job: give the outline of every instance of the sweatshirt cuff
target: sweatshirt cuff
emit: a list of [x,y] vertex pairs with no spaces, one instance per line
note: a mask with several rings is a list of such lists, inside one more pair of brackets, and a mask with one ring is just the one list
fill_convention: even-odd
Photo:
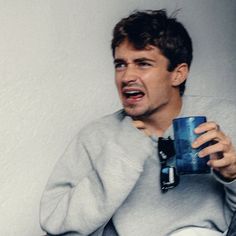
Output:
[[232,180],[227,179],[222,176],[218,171],[212,170],[212,172],[217,181],[221,183],[226,186],[232,187],[236,189],[236,179]]

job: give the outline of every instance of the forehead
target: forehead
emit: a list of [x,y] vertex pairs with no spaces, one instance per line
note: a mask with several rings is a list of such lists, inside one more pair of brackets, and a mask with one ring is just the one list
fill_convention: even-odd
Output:
[[127,40],[125,40],[125,41],[115,48],[115,52],[114,55],[115,59],[118,58],[123,58],[121,59],[130,58],[134,58],[132,59],[143,57],[154,58],[152,59],[159,57],[164,57],[159,48],[156,47],[152,45],[148,45],[143,49],[136,49],[132,43],[131,43]]

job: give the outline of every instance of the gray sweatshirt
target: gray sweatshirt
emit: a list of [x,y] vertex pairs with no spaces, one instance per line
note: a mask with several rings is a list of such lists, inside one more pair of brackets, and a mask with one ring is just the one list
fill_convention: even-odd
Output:
[[[98,236],[102,235],[139,236],[166,236],[177,230],[191,226],[213,229],[222,232],[226,230],[233,212],[236,208],[236,181],[226,182],[213,174],[191,175],[184,175],[180,177],[180,185],[164,194],[160,190],[160,164],[157,155],[157,142],[144,134],[132,125],[132,119],[121,110],[94,122],[83,128],[71,143],[56,165],[46,187],[41,200],[40,221],[42,228],[50,235],[68,235],[72,236],[89,235]],[[232,141],[236,147],[236,109],[234,104],[220,100],[204,97],[185,97],[183,107],[179,116],[206,115],[208,119],[218,122],[225,133],[231,137]],[[165,132],[165,136],[172,136],[172,126]]]

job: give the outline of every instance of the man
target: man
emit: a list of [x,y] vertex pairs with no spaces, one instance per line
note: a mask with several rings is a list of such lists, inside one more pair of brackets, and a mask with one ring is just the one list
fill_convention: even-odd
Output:
[[[236,108],[231,104],[225,105],[223,101],[202,97],[197,98],[193,97],[188,98],[183,96],[186,81],[192,58],[192,45],[191,40],[185,28],[174,18],[168,18],[164,10],[136,12],[121,20],[114,28],[112,47],[115,69],[115,79],[120,98],[124,109],[94,122],[80,131],[56,165],[48,183],[41,202],[41,226],[50,235],[96,235],[147,236],[183,235],[182,233],[196,232],[200,235],[221,235],[228,228],[233,212],[236,208],[236,154],[234,146],[236,139],[235,121],[236,117]],[[199,154],[200,158],[211,155],[211,159],[208,163],[213,170],[211,174],[193,175],[185,175],[181,176],[179,185],[165,193],[161,192],[160,175],[160,162],[157,154],[158,144],[158,137],[173,137],[172,120],[177,116],[206,115],[210,121],[199,126],[194,132],[202,135],[191,145],[196,148],[207,142],[213,142],[210,146],[202,150]]]

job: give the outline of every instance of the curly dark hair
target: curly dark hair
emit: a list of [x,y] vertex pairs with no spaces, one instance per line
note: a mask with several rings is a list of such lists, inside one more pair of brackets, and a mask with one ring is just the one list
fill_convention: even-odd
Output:
[[[192,40],[184,26],[173,17],[168,17],[165,9],[160,10],[156,10],[136,11],[126,18],[121,19],[115,26],[113,32],[113,38],[111,44],[112,52],[114,57],[115,52],[115,48],[118,47],[126,38],[136,49],[140,50],[145,48],[149,45],[152,45],[158,48],[165,57],[169,60],[168,71],[173,71],[180,63],[186,63],[190,69],[192,58],[192,51],[193,53],[192,44]],[[180,95],[183,96],[185,89],[185,80],[179,87]]]

